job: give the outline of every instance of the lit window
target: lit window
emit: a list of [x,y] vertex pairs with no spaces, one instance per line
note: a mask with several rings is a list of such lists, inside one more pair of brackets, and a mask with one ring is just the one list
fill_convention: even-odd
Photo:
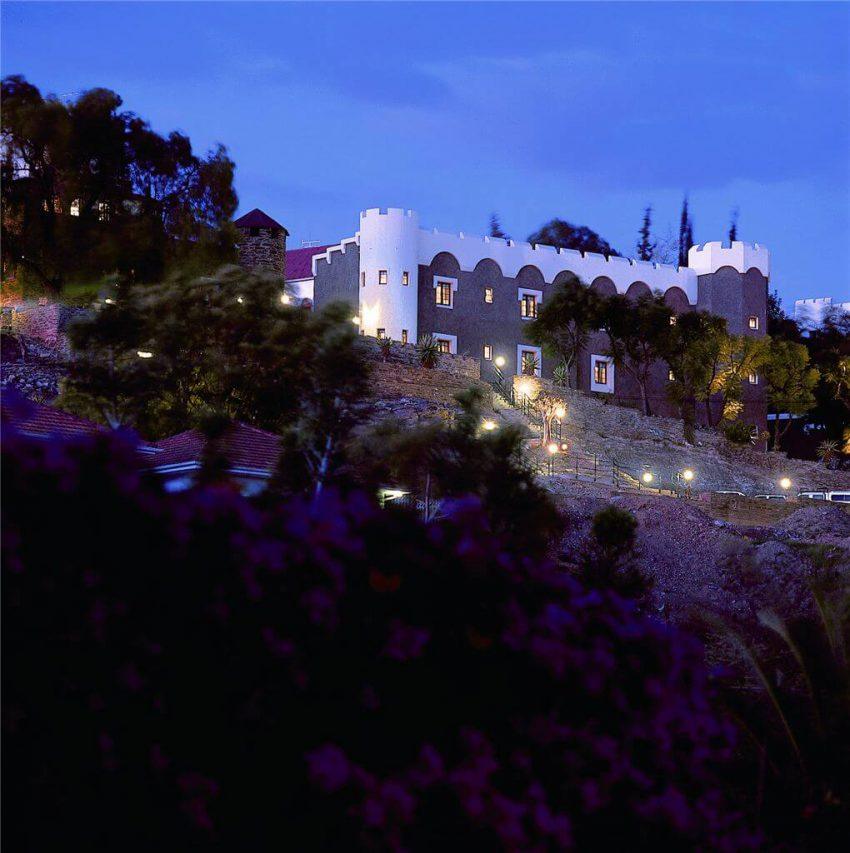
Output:
[[378,328],[377,331],[377,338],[382,340],[385,336],[385,329],[383,328]]
[[452,287],[451,282],[447,282],[439,281],[435,289],[436,297],[436,304],[438,305],[452,307]]
[[534,376],[537,374],[538,362],[536,353],[532,351],[523,351],[521,357],[521,375]]
[[492,346],[489,344],[483,344],[483,358],[486,360],[492,360]]
[[71,202],[69,212],[71,216],[80,217],[80,200],[76,199]]
[[672,326],[676,325],[677,321],[677,320],[676,316],[672,315],[671,315],[669,319],[669,322],[671,326]]
[[675,381],[675,375],[673,370],[672,369],[668,371],[668,380],[671,381]]
[[608,381],[608,364],[606,361],[598,360],[594,362],[594,383],[598,385],[607,385]]
[[759,375],[754,372],[750,372],[748,378],[749,384],[755,385],[759,384]]
[[366,275],[365,271],[360,273],[362,274],[360,276],[361,280],[361,287],[365,287],[366,285]]
[[378,270],[378,285],[387,285],[388,281],[388,270]]
[[110,212],[108,203],[104,202],[98,202],[98,217],[99,221],[109,221],[110,217]]
[[537,296],[532,294],[524,294],[521,299],[521,316],[524,318],[537,318]]
[[749,317],[748,322],[748,326],[750,330],[759,330],[759,318],[754,315]]
[[409,272],[407,271],[403,271],[402,274],[402,285],[407,286],[409,285]]
[[443,354],[451,354],[451,342],[447,339],[438,339],[437,343],[438,345],[439,352]]
[[494,292],[492,287],[486,287],[484,291],[484,301],[489,304],[493,303]]
[[401,343],[405,346],[408,342],[408,330],[406,329],[402,329],[401,336]]

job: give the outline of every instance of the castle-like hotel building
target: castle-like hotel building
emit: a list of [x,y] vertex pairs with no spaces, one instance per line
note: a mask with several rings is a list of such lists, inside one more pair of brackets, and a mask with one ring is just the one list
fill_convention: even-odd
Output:
[[[525,328],[553,292],[572,274],[602,294],[624,293],[633,298],[659,291],[677,313],[699,309],[725,317],[731,334],[760,336],[766,334],[767,289],[769,274],[769,250],[757,244],[712,242],[690,248],[687,267],[677,267],[494,238],[423,229],[414,210],[374,208],[361,212],[357,232],[337,244],[286,252],[286,279],[299,296],[311,298],[317,309],[337,299],[349,303],[363,333],[414,345],[422,335],[432,334],[445,352],[480,358],[483,378],[491,377],[498,363],[503,373],[550,375],[556,362],[526,340]],[[608,355],[606,334],[596,332],[575,367],[578,388],[611,395],[620,402],[633,403],[638,399],[638,388],[629,376],[618,374]],[[745,417],[753,423],[765,424],[765,400],[761,378],[753,373],[744,387]],[[285,241],[286,230],[267,217],[262,221],[255,211],[235,223],[246,233],[244,250],[269,239],[265,228],[246,228],[243,219],[278,228]],[[669,380],[667,367],[660,363],[654,367],[652,383],[653,410],[671,412],[664,387]]]

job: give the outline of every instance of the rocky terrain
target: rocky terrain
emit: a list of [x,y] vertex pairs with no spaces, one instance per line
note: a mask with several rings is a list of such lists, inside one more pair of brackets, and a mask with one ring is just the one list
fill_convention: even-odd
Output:
[[811,583],[817,580],[850,585],[850,510],[828,503],[790,505],[788,514],[772,526],[750,527],[715,519],[701,509],[699,502],[634,493],[618,494],[609,488],[578,482],[564,476],[549,479],[550,489],[565,519],[565,532],[556,550],[567,568],[575,567],[590,543],[592,516],[610,503],[632,513],[638,522],[635,547],[631,557],[654,582],[645,608],[660,619],[689,624],[709,620],[738,625],[757,626],[759,611],[769,607],[787,618],[812,611]]

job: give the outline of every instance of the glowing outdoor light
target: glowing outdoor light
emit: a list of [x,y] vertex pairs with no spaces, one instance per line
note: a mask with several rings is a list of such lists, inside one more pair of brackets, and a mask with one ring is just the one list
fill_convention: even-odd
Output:
[[237,302],[241,304],[244,302],[244,298],[241,296],[237,296]]
[[137,351],[137,357],[144,359],[148,359],[153,357],[153,352],[148,351],[139,350],[141,351]]
[[533,383],[529,380],[525,379],[517,383],[517,390],[521,396],[530,397],[535,387]]
[[352,323],[359,326],[361,321],[359,316],[355,316],[351,318]]
[[558,419],[562,419],[565,417],[566,411],[563,406],[558,406],[555,410],[555,415]]
[[647,471],[643,473],[641,478],[644,483],[650,483],[654,480],[654,476],[651,472]]
[[286,305],[290,304],[291,299],[289,295],[285,293],[284,293],[282,294],[281,295],[280,300],[282,304]]
[[560,450],[560,446],[556,443],[552,441],[547,447],[548,452],[553,455],[557,454]]
[[500,368],[504,367],[506,363],[506,359],[502,356],[497,356],[494,361],[496,367]]
[[104,301],[105,304],[109,304],[110,305],[114,304],[114,300],[111,298],[105,298]]
[[687,483],[693,480],[695,475],[694,471],[690,469],[685,469],[682,473],[683,478]]
[[497,425],[495,421],[487,419],[489,420],[484,420],[482,424],[482,428],[486,431],[492,431],[496,429]]
[[792,484],[791,480],[787,477],[783,477],[779,482],[779,484],[783,490],[789,490]]

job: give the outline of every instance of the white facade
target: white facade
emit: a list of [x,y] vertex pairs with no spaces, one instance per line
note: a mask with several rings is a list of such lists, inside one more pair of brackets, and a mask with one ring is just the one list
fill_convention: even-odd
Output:
[[463,271],[472,271],[481,261],[488,259],[497,263],[504,277],[515,278],[524,267],[532,266],[538,269],[547,283],[552,283],[559,273],[570,271],[588,285],[601,276],[610,279],[619,293],[625,293],[632,284],[642,282],[652,290],[664,292],[673,287],[681,289],[691,304],[697,304],[698,276],[713,273],[723,267],[731,267],[743,274],[754,267],[769,278],[769,253],[766,247],[757,244],[709,242],[689,249],[688,268],[618,257],[613,257],[495,238],[447,233],[419,228],[417,215],[413,210],[372,208],[360,213],[360,230],[354,235],[313,258],[313,275],[318,259],[332,260],[333,252],[344,252],[352,242],[360,247],[360,261],[358,285],[361,327],[365,334],[375,336],[379,330],[398,341],[405,331],[410,342],[418,339],[418,265],[429,265],[439,253],[451,253]]
[[821,324],[826,314],[831,310],[841,313],[850,313],[850,302],[841,302],[833,301],[832,297],[797,299],[794,304],[794,318],[801,326],[815,328]]

